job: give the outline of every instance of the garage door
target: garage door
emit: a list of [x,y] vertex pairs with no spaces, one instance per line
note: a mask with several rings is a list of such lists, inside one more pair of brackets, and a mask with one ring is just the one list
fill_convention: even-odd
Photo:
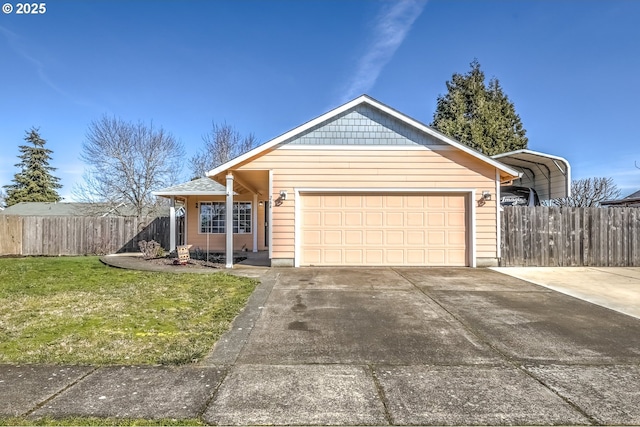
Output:
[[408,266],[467,266],[467,228],[465,210],[465,196],[452,194],[301,194],[301,221],[300,265],[335,265],[368,266],[385,265]]

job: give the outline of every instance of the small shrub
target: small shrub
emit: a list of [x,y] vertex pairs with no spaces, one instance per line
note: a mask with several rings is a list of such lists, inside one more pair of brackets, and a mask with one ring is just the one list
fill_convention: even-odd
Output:
[[143,241],[138,242],[138,245],[145,259],[151,259],[161,257],[165,255],[165,251],[160,245],[159,243],[154,240],[148,241]]

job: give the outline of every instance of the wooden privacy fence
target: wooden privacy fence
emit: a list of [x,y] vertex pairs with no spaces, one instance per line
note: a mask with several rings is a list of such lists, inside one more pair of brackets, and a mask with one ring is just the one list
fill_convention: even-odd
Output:
[[519,207],[505,207],[501,217],[501,266],[640,266],[640,208],[629,207],[613,208]]
[[138,242],[142,240],[154,240],[167,250],[169,245],[169,217],[163,217],[67,217],[23,217],[0,215],[0,255],[45,255],[49,256],[101,254],[139,251]]

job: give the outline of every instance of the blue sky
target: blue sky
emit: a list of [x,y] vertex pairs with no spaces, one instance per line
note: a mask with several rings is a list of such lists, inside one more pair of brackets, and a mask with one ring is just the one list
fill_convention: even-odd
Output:
[[174,134],[186,147],[184,178],[188,179],[187,159],[202,145],[202,136],[210,129],[212,121],[230,123],[243,134],[253,133],[261,144],[363,93],[425,123],[431,123],[438,95],[446,93],[445,83],[456,72],[464,74],[475,57],[488,78],[497,77],[523,121],[531,149],[565,157],[572,165],[573,177],[611,176],[625,195],[640,189],[640,141],[640,1],[512,1],[456,0],[404,1],[324,0],[150,1],[134,0],[48,1],[43,15],[16,15],[16,0],[2,0],[14,6],[14,12],[0,16],[0,186],[11,183],[25,130],[36,125],[54,153],[52,163],[64,186],[60,192],[69,202],[74,184],[82,180],[81,145],[90,122],[108,113],[129,121],[152,121]]

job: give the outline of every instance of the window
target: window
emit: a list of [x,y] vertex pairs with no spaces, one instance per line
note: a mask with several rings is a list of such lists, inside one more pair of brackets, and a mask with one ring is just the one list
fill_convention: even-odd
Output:
[[[225,233],[226,209],[226,202],[200,202],[200,233]],[[252,210],[252,206],[251,202],[234,202],[233,213],[233,233],[240,234],[251,233]]]

